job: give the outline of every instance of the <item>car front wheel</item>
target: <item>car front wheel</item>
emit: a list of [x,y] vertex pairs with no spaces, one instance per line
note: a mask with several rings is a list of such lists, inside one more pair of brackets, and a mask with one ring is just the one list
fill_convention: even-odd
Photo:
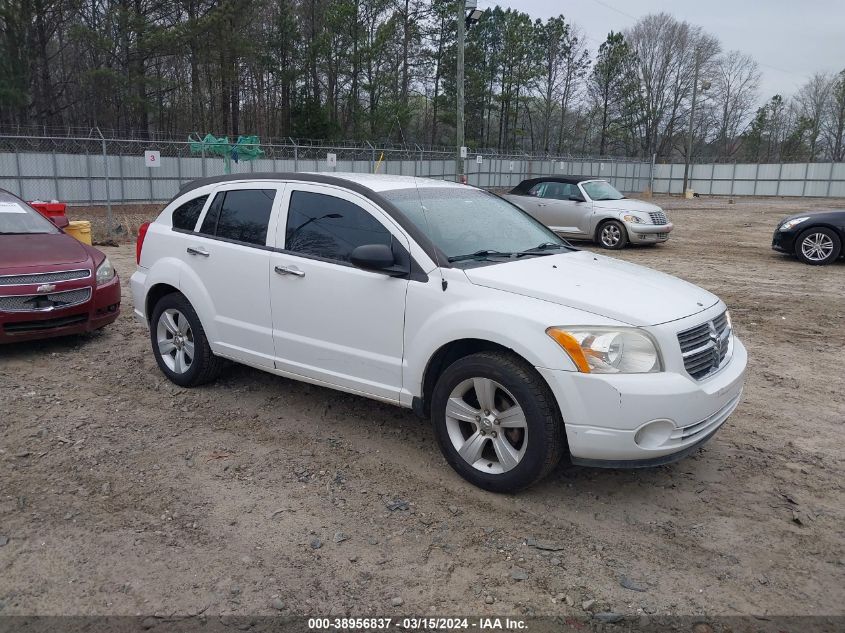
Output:
[[626,227],[620,222],[615,220],[611,220],[604,223],[599,227],[598,234],[598,242],[603,248],[617,250],[624,248],[628,242],[628,237]]
[[482,488],[497,492],[513,492],[527,487],[546,476],[560,461],[565,445],[563,426],[550,389],[533,367],[513,355],[502,352],[481,352],[460,359],[448,367],[437,381],[432,398],[432,418],[438,443],[447,461],[465,479]]
[[155,305],[150,323],[151,341],[155,358],[160,369],[175,384],[185,387],[199,386],[216,378],[224,368],[224,360],[214,355],[211,350],[198,316],[189,301],[182,294],[174,293],[162,297]]
[[838,236],[833,230],[823,227],[806,229],[796,241],[796,255],[802,262],[812,265],[823,265],[831,263],[839,257],[841,250],[841,241]]

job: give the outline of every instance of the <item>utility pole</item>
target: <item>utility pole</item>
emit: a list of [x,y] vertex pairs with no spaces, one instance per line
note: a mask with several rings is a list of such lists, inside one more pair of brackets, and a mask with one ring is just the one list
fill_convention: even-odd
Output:
[[465,143],[464,132],[464,69],[466,5],[464,0],[456,0],[457,14],[457,72],[456,76],[457,82],[456,92],[457,96],[456,139],[456,180],[464,183],[465,175],[464,159],[461,154],[461,150]]
[[682,195],[686,196],[689,179],[688,179],[693,143],[694,121],[696,103],[698,86],[698,80],[700,61],[700,54],[696,50],[695,59],[692,99],[691,106],[690,117],[688,129],[687,148],[685,162],[682,191]]

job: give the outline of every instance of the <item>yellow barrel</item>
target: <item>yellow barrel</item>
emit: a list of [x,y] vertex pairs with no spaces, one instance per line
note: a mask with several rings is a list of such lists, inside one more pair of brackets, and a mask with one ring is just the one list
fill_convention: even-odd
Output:
[[71,221],[68,226],[64,230],[64,232],[72,236],[80,242],[90,245],[92,244],[91,235],[91,225],[90,221]]

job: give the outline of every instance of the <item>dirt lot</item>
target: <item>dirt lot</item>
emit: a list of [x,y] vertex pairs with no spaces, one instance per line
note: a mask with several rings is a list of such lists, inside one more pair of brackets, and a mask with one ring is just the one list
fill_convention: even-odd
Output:
[[[144,328],[132,320],[128,290],[119,322],[89,337],[0,347],[0,614],[443,614],[476,613],[589,615],[589,611],[674,614],[845,614],[845,481],[843,347],[845,339],[845,263],[815,269],[773,253],[768,246],[776,219],[805,203],[779,200],[661,200],[678,227],[667,246],[623,251],[617,256],[675,274],[717,293],[731,308],[736,329],[750,351],[745,401],[717,436],[698,454],[674,465],[643,471],[610,471],[562,465],[547,481],[518,496],[493,495],[469,486],[450,470],[437,450],[430,426],[407,411],[236,366],[215,384],[188,391],[169,384],[155,366]],[[132,246],[105,249],[126,282],[135,265]]]

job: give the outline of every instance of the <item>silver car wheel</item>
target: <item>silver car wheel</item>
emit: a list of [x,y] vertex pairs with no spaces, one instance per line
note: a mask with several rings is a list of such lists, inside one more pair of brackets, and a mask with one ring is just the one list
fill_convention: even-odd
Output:
[[175,309],[168,309],[163,311],[159,317],[156,330],[156,337],[159,353],[165,365],[176,374],[183,374],[189,370],[193,362],[195,350],[193,332],[189,322],[183,313]]
[[451,392],[445,412],[446,428],[453,446],[460,456],[475,469],[490,474],[502,474],[515,468],[525,455],[528,439],[528,429],[524,411],[510,392],[495,380],[484,378],[473,378],[461,382]]
[[804,256],[809,260],[818,262],[823,261],[830,257],[834,249],[834,244],[832,238],[824,233],[819,232],[809,234],[802,240],[801,249]]
[[620,241],[622,236],[619,227],[614,224],[607,224],[602,229],[600,238],[603,245],[610,247],[616,246]]

